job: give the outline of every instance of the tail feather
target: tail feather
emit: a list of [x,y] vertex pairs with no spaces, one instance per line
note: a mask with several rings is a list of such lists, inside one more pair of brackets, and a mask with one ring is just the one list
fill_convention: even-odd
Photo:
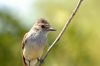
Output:
[[37,59],[31,60],[32,61],[25,60],[25,57],[23,55],[23,66],[35,66],[37,62]]
[[33,59],[35,60],[30,61],[30,66],[35,66],[37,62],[37,59]]

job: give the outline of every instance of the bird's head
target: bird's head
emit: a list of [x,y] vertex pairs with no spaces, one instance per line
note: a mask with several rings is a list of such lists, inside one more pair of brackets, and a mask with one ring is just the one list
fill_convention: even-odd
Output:
[[57,31],[52,27],[51,26],[48,22],[48,21],[42,18],[40,19],[38,19],[36,23],[33,25],[33,29],[38,30],[44,31],[46,32],[53,31]]

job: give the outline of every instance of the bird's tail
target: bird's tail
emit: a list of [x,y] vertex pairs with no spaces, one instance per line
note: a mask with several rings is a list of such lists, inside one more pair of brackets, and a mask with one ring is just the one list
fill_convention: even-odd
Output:
[[30,66],[35,66],[37,62],[37,59],[33,59],[35,60],[30,61]]
[[26,60],[25,59],[23,55],[23,66],[35,66],[37,62],[37,59],[31,60],[32,61]]

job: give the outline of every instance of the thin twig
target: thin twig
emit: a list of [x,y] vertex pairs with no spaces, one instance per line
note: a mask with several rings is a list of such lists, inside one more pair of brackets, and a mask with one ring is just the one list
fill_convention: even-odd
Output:
[[[80,6],[83,0],[79,0],[77,5],[76,6],[74,10],[69,18],[61,31],[55,40],[52,44],[48,49],[45,55],[43,56],[42,60],[43,62],[46,58],[48,54],[54,46],[55,44],[56,46],[56,44],[62,36],[67,28],[69,24],[73,18]],[[37,65],[40,66],[44,63],[42,62],[41,62]]]

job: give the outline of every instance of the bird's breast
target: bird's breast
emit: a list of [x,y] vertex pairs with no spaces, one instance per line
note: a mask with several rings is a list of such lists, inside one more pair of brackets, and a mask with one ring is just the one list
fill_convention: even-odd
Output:
[[41,56],[42,53],[45,45],[46,41],[47,38],[44,36],[40,36],[36,35],[38,36],[33,37],[35,36],[30,36],[32,37],[28,38],[23,51],[23,55],[27,58],[29,59],[36,58],[39,56]]

